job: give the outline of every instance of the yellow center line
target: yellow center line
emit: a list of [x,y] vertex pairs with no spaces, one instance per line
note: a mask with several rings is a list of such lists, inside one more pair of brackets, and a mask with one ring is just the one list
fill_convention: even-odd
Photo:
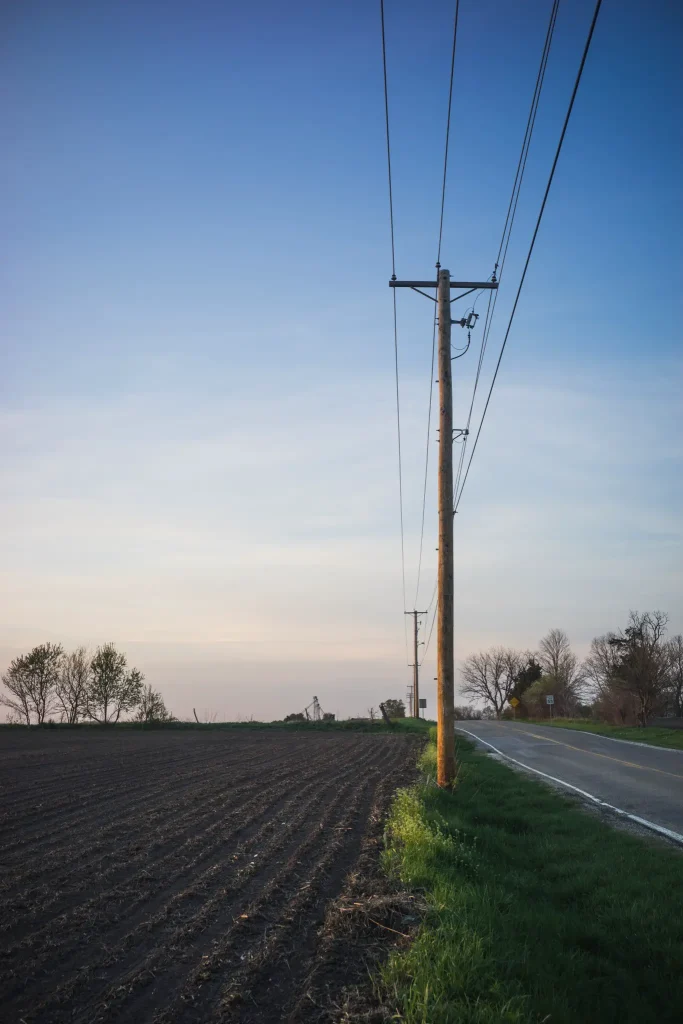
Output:
[[584,753],[614,761],[623,765],[657,773],[681,779],[683,779],[683,775],[678,773],[674,773],[654,767],[646,766],[637,763],[631,762],[583,748],[577,747],[562,741],[522,729],[520,732],[526,735],[559,745]]

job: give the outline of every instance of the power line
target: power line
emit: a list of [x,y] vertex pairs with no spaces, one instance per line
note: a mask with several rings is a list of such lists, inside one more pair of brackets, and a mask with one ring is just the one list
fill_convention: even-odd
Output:
[[[514,182],[503,231],[496,261],[496,269],[501,263],[501,253],[503,264],[509,241],[520,192],[536,118],[558,12],[560,0],[554,0],[551,12],[535,86]],[[505,242],[505,253],[502,252]]]
[[457,38],[459,10],[459,0],[456,0],[455,9],[453,39],[450,74],[449,95],[447,115],[446,133],[443,176],[441,205],[439,234],[437,258],[437,265],[439,264],[441,251],[443,228],[447,172],[452,104],[455,59]]
[[[455,62],[460,0],[456,0],[454,18],[453,38],[451,58],[444,155],[444,161],[437,255],[436,265],[438,270],[440,260],[443,232],[450,133]],[[418,600],[423,548],[427,489],[433,392],[437,318],[435,314],[433,324],[428,417],[424,479],[420,542],[415,600],[415,607]]]
[[[399,491],[400,532],[401,536],[402,593],[404,610],[406,606],[405,539],[404,530],[402,463],[400,411],[397,310],[396,290],[393,288],[393,319],[396,405]],[[396,277],[393,199],[390,140],[388,92],[384,6],[384,0],[380,0],[381,32],[384,90],[388,180],[391,243],[392,265],[392,278]],[[408,646],[407,627],[404,620],[404,630],[406,653],[406,661],[408,661]]]
[[414,604],[417,608],[420,581],[423,549],[427,486],[428,478],[429,454],[433,397],[434,369],[435,359],[437,318],[435,314],[433,322],[432,351],[431,356],[430,381],[426,450],[424,480],[422,504],[422,512],[420,542],[416,588]]
[[432,617],[432,621],[428,637],[420,664],[421,667],[426,658],[429,648],[435,623],[438,606],[438,601],[434,608],[434,612]]
[[[402,464],[400,413],[399,383],[398,352],[397,310],[396,289],[393,289],[393,317],[394,339],[395,369],[396,408],[397,418],[398,468],[401,546],[402,580],[402,588],[404,611],[406,606],[405,544],[404,533]],[[407,644],[407,626],[404,630],[406,643],[406,658],[408,657]]]
[[380,0],[381,30],[384,88],[385,114],[386,137],[387,151],[388,183],[390,218],[392,262],[392,276],[396,276],[395,257],[395,248],[392,181],[390,144],[389,114],[387,72],[384,4],[384,0]]
[[597,0],[566,115],[537,220],[510,316],[493,377],[464,477],[455,504],[455,512],[457,510],[470,469],[498,373],[516,311],[545,208],[564,140],[588,54],[602,2],[602,0]]
[[[502,278],[510,240],[532,138],[559,7],[560,0],[553,0],[550,16],[521,149],[495,265],[499,283]],[[457,469],[453,496],[455,509],[466,452],[474,404],[498,296],[498,289],[494,292],[490,292],[482,334],[482,340],[464,438]]]

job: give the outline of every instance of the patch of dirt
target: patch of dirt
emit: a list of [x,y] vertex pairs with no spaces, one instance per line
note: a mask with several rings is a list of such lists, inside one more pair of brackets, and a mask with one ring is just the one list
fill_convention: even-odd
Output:
[[369,973],[394,945],[407,943],[422,910],[412,895],[395,891],[378,870],[384,817],[395,788],[414,780],[419,740],[408,735],[314,734],[269,732],[36,733],[3,734],[0,752],[0,868],[0,999],[6,1024],[85,1024],[132,1021],[142,1024],[321,1022],[386,1019],[384,1009],[374,1006]]

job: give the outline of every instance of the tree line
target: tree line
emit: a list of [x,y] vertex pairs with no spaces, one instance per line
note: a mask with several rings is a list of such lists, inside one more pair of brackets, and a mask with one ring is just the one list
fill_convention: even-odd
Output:
[[8,709],[10,722],[28,725],[54,721],[55,716],[64,723],[94,722],[105,725],[117,723],[123,715],[131,713],[133,721],[153,723],[172,721],[173,717],[168,711],[160,694],[149,685],[144,686],[144,675],[136,668],[129,668],[126,656],[111,643],[101,645],[92,656],[83,646],[67,653],[60,644],[47,643],[36,646],[28,653],[15,658],[2,676],[4,691],[0,691],[0,704]]
[[[534,652],[498,647],[468,657],[463,666],[461,692],[465,697],[483,704],[485,715],[498,718],[511,713],[511,702],[516,698],[517,713],[524,717],[540,717],[548,714],[547,696],[552,694],[554,713],[562,717],[593,717],[609,723],[646,725],[654,717],[683,717],[683,638],[680,634],[667,638],[668,615],[659,611],[645,613],[631,612],[625,628],[593,639],[588,657],[582,663],[572,650],[568,635],[562,629],[551,629]],[[456,709],[457,717],[472,717],[474,710],[469,707]]]

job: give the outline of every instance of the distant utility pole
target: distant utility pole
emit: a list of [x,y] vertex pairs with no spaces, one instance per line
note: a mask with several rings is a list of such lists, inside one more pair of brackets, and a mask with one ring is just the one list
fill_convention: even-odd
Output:
[[418,615],[427,615],[427,611],[419,611],[415,610],[411,612],[405,612],[406,615],[410,615],[414,617],[414,670],[411,709],[411,713],[412,717],[419,718],[419,670],[418,645]]
[[[437,281],[398,281],[392,278],[390,287],[410,288],[431,299],[422,289],[437,289],[437,304],[439,328],[438,366],[439,370],[440,424],[438,475],[438,503],[439,527],[437,609],[437,780],[441,787],[451,787],[455,777],[454,705],[454,645],[453,520],[454,512],[452,448],[453,444],[451,323],[456,322],[462,326],[466,325],[465,321],[451,321],[451,302],[480,289],[498,289],[497,281],[477,282],[455,282],[450,280],[450,272],[437,266]],[[453,288],[467,290],[451,299],[449,291]],[[414,707],[419,715],[419,703],[414,694]]]

